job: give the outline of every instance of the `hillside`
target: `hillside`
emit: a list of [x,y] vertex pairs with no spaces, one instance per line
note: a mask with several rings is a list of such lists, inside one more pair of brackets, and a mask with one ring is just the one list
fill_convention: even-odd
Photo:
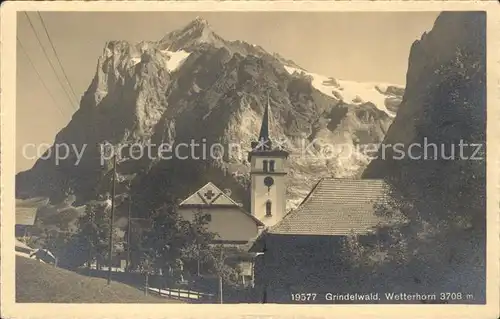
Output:
[[169,303],[173,302],[178,303],[178,301],[148,295],[136,288],[121,283],[113,282],[108,286],[105,279],[87,277],[70,271],[59,268],[55,268],[51,265],[40,263],[34,260],[19,256],[16,256],[16,302],[61,303]]

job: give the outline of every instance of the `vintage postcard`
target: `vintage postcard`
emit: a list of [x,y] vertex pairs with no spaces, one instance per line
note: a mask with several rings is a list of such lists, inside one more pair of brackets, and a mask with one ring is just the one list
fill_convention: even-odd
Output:
[[1,191],[1,318],[230,318],[249,317],[281,318],[370,317],[385,318],[498,318],[499,301],[499,106],[500,4],[493,2],[354,1],[322,2],[10,2],[1,6]]

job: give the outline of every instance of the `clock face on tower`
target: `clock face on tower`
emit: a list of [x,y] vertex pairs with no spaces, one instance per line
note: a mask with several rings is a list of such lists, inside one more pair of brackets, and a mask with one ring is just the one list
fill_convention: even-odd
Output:
[[268,187],[270,187],[274,184],[274,180],[273,178],[268,176],[269,177],[265,177],[264,180],[264,185]]

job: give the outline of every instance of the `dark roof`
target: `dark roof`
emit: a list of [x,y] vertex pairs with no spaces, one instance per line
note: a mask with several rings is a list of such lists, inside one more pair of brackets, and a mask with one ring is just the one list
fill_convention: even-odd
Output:
[[248,161],[250,161],[253,156],[274,156],[287,158],[289,154],[287,151],[283,150],[281,146],[273,148],[269,130],[270,126],[269,117],[270,105],[269,94],[267,103],[265,107],[258,140],[251,142],[251,150],[248,155]]
[[259,141],[268,141],[269,139],[269,98],[268,96],[268,101],[264,111],[261,127],[259,135]]
[[383,203],[386,199],[389,189],[388,185],[382,180],[324,178],[317,183],[298,208],[286,215],[279,223],[268,229],[269,234],[310,235],[347,235],[352,233],[359,234],[367,233],[383,219],[375,215],[375,205]]

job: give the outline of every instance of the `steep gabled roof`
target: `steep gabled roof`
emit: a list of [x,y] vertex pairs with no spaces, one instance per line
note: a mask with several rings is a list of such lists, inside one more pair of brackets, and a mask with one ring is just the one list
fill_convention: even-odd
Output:
[[367,233],[383,220],[375,214],[375,206],[382,203],[386,200],[389,189],[388,185],[382,180],[324,178],[319,181],[300,205],[288,214],[278,223],[267,231],[271,234],[306,235],[347,235],[352,233],[359,234]]
[[187,198],[179,204],[179,208],[185,208],[194,207],[199,208],[232,207],[236,208],[244,214],[250,218],[260,227],[265,225],[258,219],[244,210],[241,204],[239,204],[229,197],[226,193],[222,191],[216,186],[211,182],[209,182]]
[[214,205],[217,206],[241,206],[233,200],[225,193],[218,188],[213,183],[209,182],[187,198],[179,204],[180,207],[185,206],[199,205],[208,206]]

